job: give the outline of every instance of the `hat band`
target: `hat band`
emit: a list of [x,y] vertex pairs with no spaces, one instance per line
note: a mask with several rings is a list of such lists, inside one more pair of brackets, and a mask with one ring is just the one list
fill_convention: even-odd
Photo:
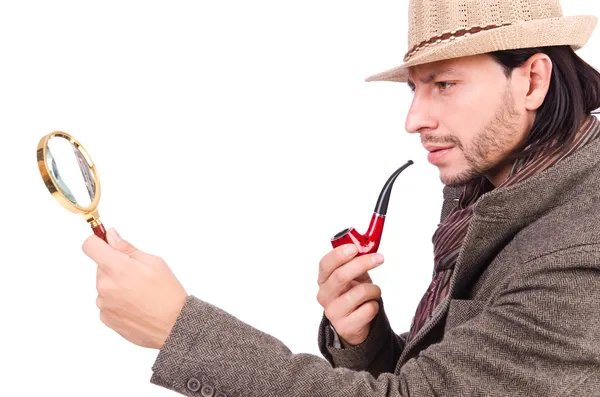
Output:
[[444,33],[440,35],[432,37],[432,38],[424,41],[412,47],[412,49],[406,53],[404,60],[407,61],[417,52],[424,48],[451,41],[461,37],[467,37],[473,34],[483,31],[490,30],[505,26],[511,25],[511,22],[505,22],[505,23],[485,25],[476,25],[469,28],[463,28]]

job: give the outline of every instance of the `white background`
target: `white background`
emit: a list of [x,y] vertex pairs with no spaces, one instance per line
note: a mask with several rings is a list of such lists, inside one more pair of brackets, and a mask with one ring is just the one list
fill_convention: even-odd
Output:
[[[283,341],[292,351],[319,354],[316,341],[321,309],[316,301],[318,260],[331,249],[329,238],[348,225],[365,232],[380,190],[390,174],[410,158],[416,162],[395,181],[381,247],[387,262],[371,274],[382,290],[388,314],[396,332],[405,332],[432,272],[431,236],[438,223],[442,195],[437,169],[428,164],[418,136],[404,132],[404,121],[412,95],[403,83],[365,83],[363,78],[401,63],[406,47],[407,1],[155,1],[53,2],[3,1],[0,6],[0,118],[2,179],[0,250],[0,396],[30,396],[50,393],[65,396],[166,396],[174,393],[148,383],[157,352],[131,345],[100,322],[95,304],[95,264],[84,255],[80,246],[92,231],[82,217],[63,210],[45,189],[34,157],[39,138],[55,129],[71,133],[84,144],[98,168],[102,185],[101,220],[140,248],[165,258],[187,290]],[[563,1],[565,14],[600,14],[598,3]],[[591,65],[600,66],[598,33],[580,53]]]

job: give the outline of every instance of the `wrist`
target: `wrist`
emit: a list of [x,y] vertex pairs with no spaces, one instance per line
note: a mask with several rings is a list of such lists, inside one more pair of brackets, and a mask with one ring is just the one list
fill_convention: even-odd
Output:
[[183,292],[182,296],[178,297],[176,304],[173,305],[173,309],[167,313],[164,320],[159,328],[157,333],[154,338],[153,347],[160,350],[164,345],[167,339],[171,333],[182,310],[186,302],[188,297],[187,293]]

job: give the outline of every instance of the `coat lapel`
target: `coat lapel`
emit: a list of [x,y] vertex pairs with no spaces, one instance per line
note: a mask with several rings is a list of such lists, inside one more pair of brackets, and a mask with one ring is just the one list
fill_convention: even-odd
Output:
[[[482,216],[475,213],[470,223],[467,234],[460,251],[450,283],[450,291],[448,295],[438,306],[413,339],[406,345],[398,362],[399,366],[403,365],[426,335],[435,328],[447,313],[451,299],[457,298],[460,294],[469,289],[478,276],[514,236],[520,230],[529,222],[525,219],[517,220],[503,220]],[[487,198],[483,195],[481,203]]]

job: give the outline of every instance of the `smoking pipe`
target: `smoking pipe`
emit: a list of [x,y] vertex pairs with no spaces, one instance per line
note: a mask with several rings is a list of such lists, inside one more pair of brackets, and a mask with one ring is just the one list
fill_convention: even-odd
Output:
[[378,198],[370,223],[369,227],[365,235],[359,234],[352,226],[341,231],[331,238],[331,243],[334,248],[345,244],[354,243],[358,248],[357,256],[373,253],[377,252],[381,239],[384,224],[391,192],[394,183],[399,174],[409,166],[414,163],[410,160],[402,166],[391,175],[383,187]]

